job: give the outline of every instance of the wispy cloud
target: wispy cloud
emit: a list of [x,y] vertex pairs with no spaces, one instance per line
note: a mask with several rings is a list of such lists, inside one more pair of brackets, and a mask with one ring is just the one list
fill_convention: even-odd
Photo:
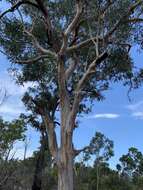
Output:
[[23,112],[24,111],[23,107],[21,107],[14,105],[16,106],[12,105],[4,104],[6,105],[2,105],[0,108],[0,113],[4,114],[8,114],[17,115]]
[[6,77],[1,77],[0,80],[0,87],[1,89],[5,89],[8,95],[13,96],[19,96],[23,94],[27,91],[28,87],[32,87],[34,84],[35,83],[29,82],[27,83],[22,86],[23,85],[17,85],[14,80],[13,80],[8,76],[4,76]]
[[102,118],[105,119],[115,119],[120,117],[120,115],[119,114],[111,113],[104,113],[100,114],[95,114],[88,117],[91,119],[95,119],[93,118],[98,119]]
[[143,101],[140,101],[134,104],[127,105],[127,108],[132,111],[135,111],[141,109],[143,110]]
[[143,112],[135,112],[131,115],[134,117],[138,118],[139,119],[143,119]]
[[[29,87],[32,87],[37,84],[33,83],[30,82],[26,83],[22,86],[23,85],[17,85],[14,80],[10,77],[6,71],[1,71],[0,74],[0,116],[7,120],[11,120],[17,118],[20,114],[21,113],[25,113],[25,108],[22,102],[21,103],[21,98],[25,92],[26,92]],[[6,94],[6,98],[4,98],[5,96],[5,92]]]
[[133,104],[128,105],[127,108],[128,109],[131,111],[131,116],[136,118],[139,119],[143,119],[143,100],[140,101]]

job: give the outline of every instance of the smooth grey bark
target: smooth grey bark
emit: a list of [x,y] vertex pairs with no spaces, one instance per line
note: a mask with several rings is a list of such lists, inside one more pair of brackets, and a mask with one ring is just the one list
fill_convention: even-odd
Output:
[[73,158],[66,158],[69,160],[65,160],[65,163],[64,163],[59,166],[58,167],[58,190],[73,190]]

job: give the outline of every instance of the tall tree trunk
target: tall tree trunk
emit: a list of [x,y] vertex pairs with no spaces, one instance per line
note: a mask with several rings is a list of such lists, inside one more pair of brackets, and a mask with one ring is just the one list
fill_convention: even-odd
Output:
[[58,190],[73,190],[73,185],[74,187],[73,180],[73,173],[74,155],[73,144],[72,142],[73,132],[67,131],[67,128],[70,126],[66,127],[68,126],[64,127],[62,127],[61,134],[61,144],[60,153],[60,157],[58,165]]
[[96,190],[99,190],[99,167],[97,162],[96,171],[96,180],[97,178],[96,186]]
[[44,158],[43,160],[44,155],[42,155],[41,149],[38,156],[38,157],[36,161],[35,171],[34,176],[32,188],[32,190],[41,190],[42,180],[42,172],[43,168]]
[[51,156],[49,150],[48,142],[48,138],[47,134],[42,133],[44,134],[42,134],[41,145],[40,149],[36,162],[34,177],[33,181],[32,190],[41,190],[42,188],[42,173],[45,166],[47,162],[47,158],[45,161],[45,152],[48,151],[48,161],[49,163],[48,164],[50,168],[51,160]]
[[64,164],[58,167],[58,190],[73,190],[73,158],[69,158],[68,160],[65,160]]

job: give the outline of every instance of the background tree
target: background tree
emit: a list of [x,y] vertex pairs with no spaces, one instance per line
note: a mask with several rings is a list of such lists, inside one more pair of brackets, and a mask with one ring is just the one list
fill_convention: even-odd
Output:
[[23,120],[15,120],[11,122],[7,122],[0,118],[0,188],[3,189],[3,187],[12,176],[14,177],[15,173],[15,169],[16,165],[14,159],[15,153],[14,147],[15,143],[19,141],[23,141],[25,137],[25,131],[26,129]]
[[101,133],[100,132],[96,132],[95,136],[92,139],[89,145],[89,146],[85,151],[85,161],[87,158],[87,160],[91,158],[95,159],[94,162],[94,168],[96,168],[96,183],[94,181],[94,184],[96,184],[96,189],[97,190],[99,189],[100,178],[101,172],[101,168],[103,168],[105,162],[106,162],[114,155],[113,152],[113,141],[112,141],[106,137]]
[[135,187],[134,188],[140,189],[142,185],[143,179],[143,154],[136,148],[133,147],[129,148],[129,149],[127,154],[122,156],[120,159],[121,164],[119,164],[118,163],[117,168],[120,172],[120,175],[127,179],[127,178],[132,182]]
[[26,123],[32,127],[34,127],[39,133],[40,131],[40,148],[36,155],[35,159],[37,159],[36,163],[35,164],[35,173],[34,175],[32,189],[37,190],[41,190],[43,186],[43,175],[46,167],[46,169],[48,174],[46,179],[47,181],[48,186],[50,189],[51,180],[53,180],[53,179],[51,175],[52,165],[52,158],[49,149],[48,139],[48,135],[45,124],[42,117],[42,110],[54,111],[55,110],[51,110],[52,108],[50,109],[50,105],[48,105],[46,101],[47,101],[48,96],[49,95],[39,89],[39,91],[37,87],[33,88],[35,87],[31,88],[26,92],[22,99],[22,100],[26,107],[29,112],[30,110],[30,113],[28,114],[21,114],[21,118],[23,118],[25,122]]

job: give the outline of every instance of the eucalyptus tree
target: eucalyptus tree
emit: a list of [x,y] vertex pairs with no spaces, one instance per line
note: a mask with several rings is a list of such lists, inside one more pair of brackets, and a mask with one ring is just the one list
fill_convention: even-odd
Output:
[[125,175],[132,179],[135,178],[135,179],[139,177],[143,177],[143,155],[137,148],[131,147],[130,149],[129,147],[128,153],[126,155],[122,155],[122,157],[120,159],[120,164],[117,165],[117,169],[119,170],[122,175]]
[[105,136],[101,133],[100,132],[96,132],[95,136],[91,139],[91,141],[89,145],[90,146],[86,148],[84,152],[85,152],[85,160],[89,160],[91,157],[95,159],[94,164],[95,169],[96,167],[96,190],[100,189],[99,188],[100,178],[100,176],[102,176],[101,172],[102,164],[104,167],[104,163],[105,163],[114,155],[113,150],[113,141],[112,141]]
[[[48,170],[49,175],[47,177],[47,183],[49,188],[50,184],[50,180],[53,162],[49,149],[48,136],[48,132],[43,114],[44,113],[50,113],[51,115],[52,121],[54,122],[55,126],[59,125],[59,124],[55,115],[58,99],[56,87],[53,92],[53,88],[49,81],[49,67],[43,62],[42,66],[41,64],[34,65],[33,69],[32,67],[27,66],[23,68],[22,72],[18,73],[17,74],[17,82],[21,84],[25,83],[26,82],[34,82],[34,83],[33,87],[29,87],[26,92],[22,98],[22,100],[26,108],[29,112],[25,114],[21,114],[21,118],[23,118],[25,122],[26,123],[40,132],[40,149],[37,158],[35,173],[32,189],[41,189],[43,181],[42,177],[45,169],[45,166],[49,171]],[[37,74],[37,70],[39,71]],[[32,68],[32,72],[31,71]]]
[[9,122],[4,121],[0,116],[0,188],[3,189],[3,187],[7,182],[12,175],[14,179],[15,167],[15,162],[14,158],[16,151],[14,148],[16,142],[23,141],[24,141],[26,128],[23,120],[16,120]]
[[[57,164],[58,172],[58,190],[73,190],[73,165],[75,157],[83,150],[74,150],[73,133],[77,126],[76,121],[77,115],[85,111],[88,111],[90,107],[89,102],[92,104],[93,100],[102,99],[102,91],[109,89],[110,81],[115,82],[122,80],[124,85],[131,84],[137,80],[132,80],[135,72],[133,61],[130,56],[130,48],[138,43],[142,48],[142,24],[143,0],[93,0],[89,1],[83,0],[42,0],[4,0],[9,3],[10,8],[2,12],[0,16],[1,21],[0,26],[0,43],[2,48],[1,52],[5,53],[10,61],[13,63],[23,64],[22,70],[29,68],[29,78],[33,71],[37,71],[37,77],[45,64],[48,73],[47,80],[50,84],[48,90],[54,97],[56,91],[57,104],[55,110],[60,112],[60,143],[57,142],[57,138],[55,130],[55,123],[52,111],[40,109],[48,133],[49,145],[52,156]],[[140,76],[142,79],[142,72],[140,72]]]
[[0,161],[1,159],[8,160],[10,157],[10,153],[13,148],[15,142],[19,140],[24,140],[25,136],[24,132],[26,131],[25,125],[23,121],[24,120],[15,120],[11,122],[4,121],[0,116]]
[[130,149],[129,147],[128,153],[121,156],[120,160],[120,164],[117,164],[117,168],[119,172],[120,176],[120,178],[122,178],[129,181],[133,188],[134,189],[140,189],[142,188],[143,180],[143,156],[142,152],[140,152],[137,148],[133,147],[131,147]]
[[[28,127],[29,125],[34,128],[38,131],[40,132],[40,147],[38,152],[37,152],[35,160],[36,160],[35,165],[35,171],[33,181],[32,189],[35,190],[41,190],[43,185],[43,181],[42,177],[46,167],[48,171],[47,180],[48,187],[50,188],[50,182],[52,167],[52,158],[49,150],[48,137],[48,133],[46,129],[42,115],[42,110],[49,111],[51,111],[50,108],[49,104],[47,104],[48,93],[45,93],[45,91],[40,91],[40,85],[38,89],[35,87],[29,89],[29,91],[27,90],[22,99],[23,102],[25,106],[30,113],[26,114],[21,114],[21,116],[20,117],[24,119],[24,120]],[[54,111],[52,107],[51,105],[51,107],[54,113]]]

